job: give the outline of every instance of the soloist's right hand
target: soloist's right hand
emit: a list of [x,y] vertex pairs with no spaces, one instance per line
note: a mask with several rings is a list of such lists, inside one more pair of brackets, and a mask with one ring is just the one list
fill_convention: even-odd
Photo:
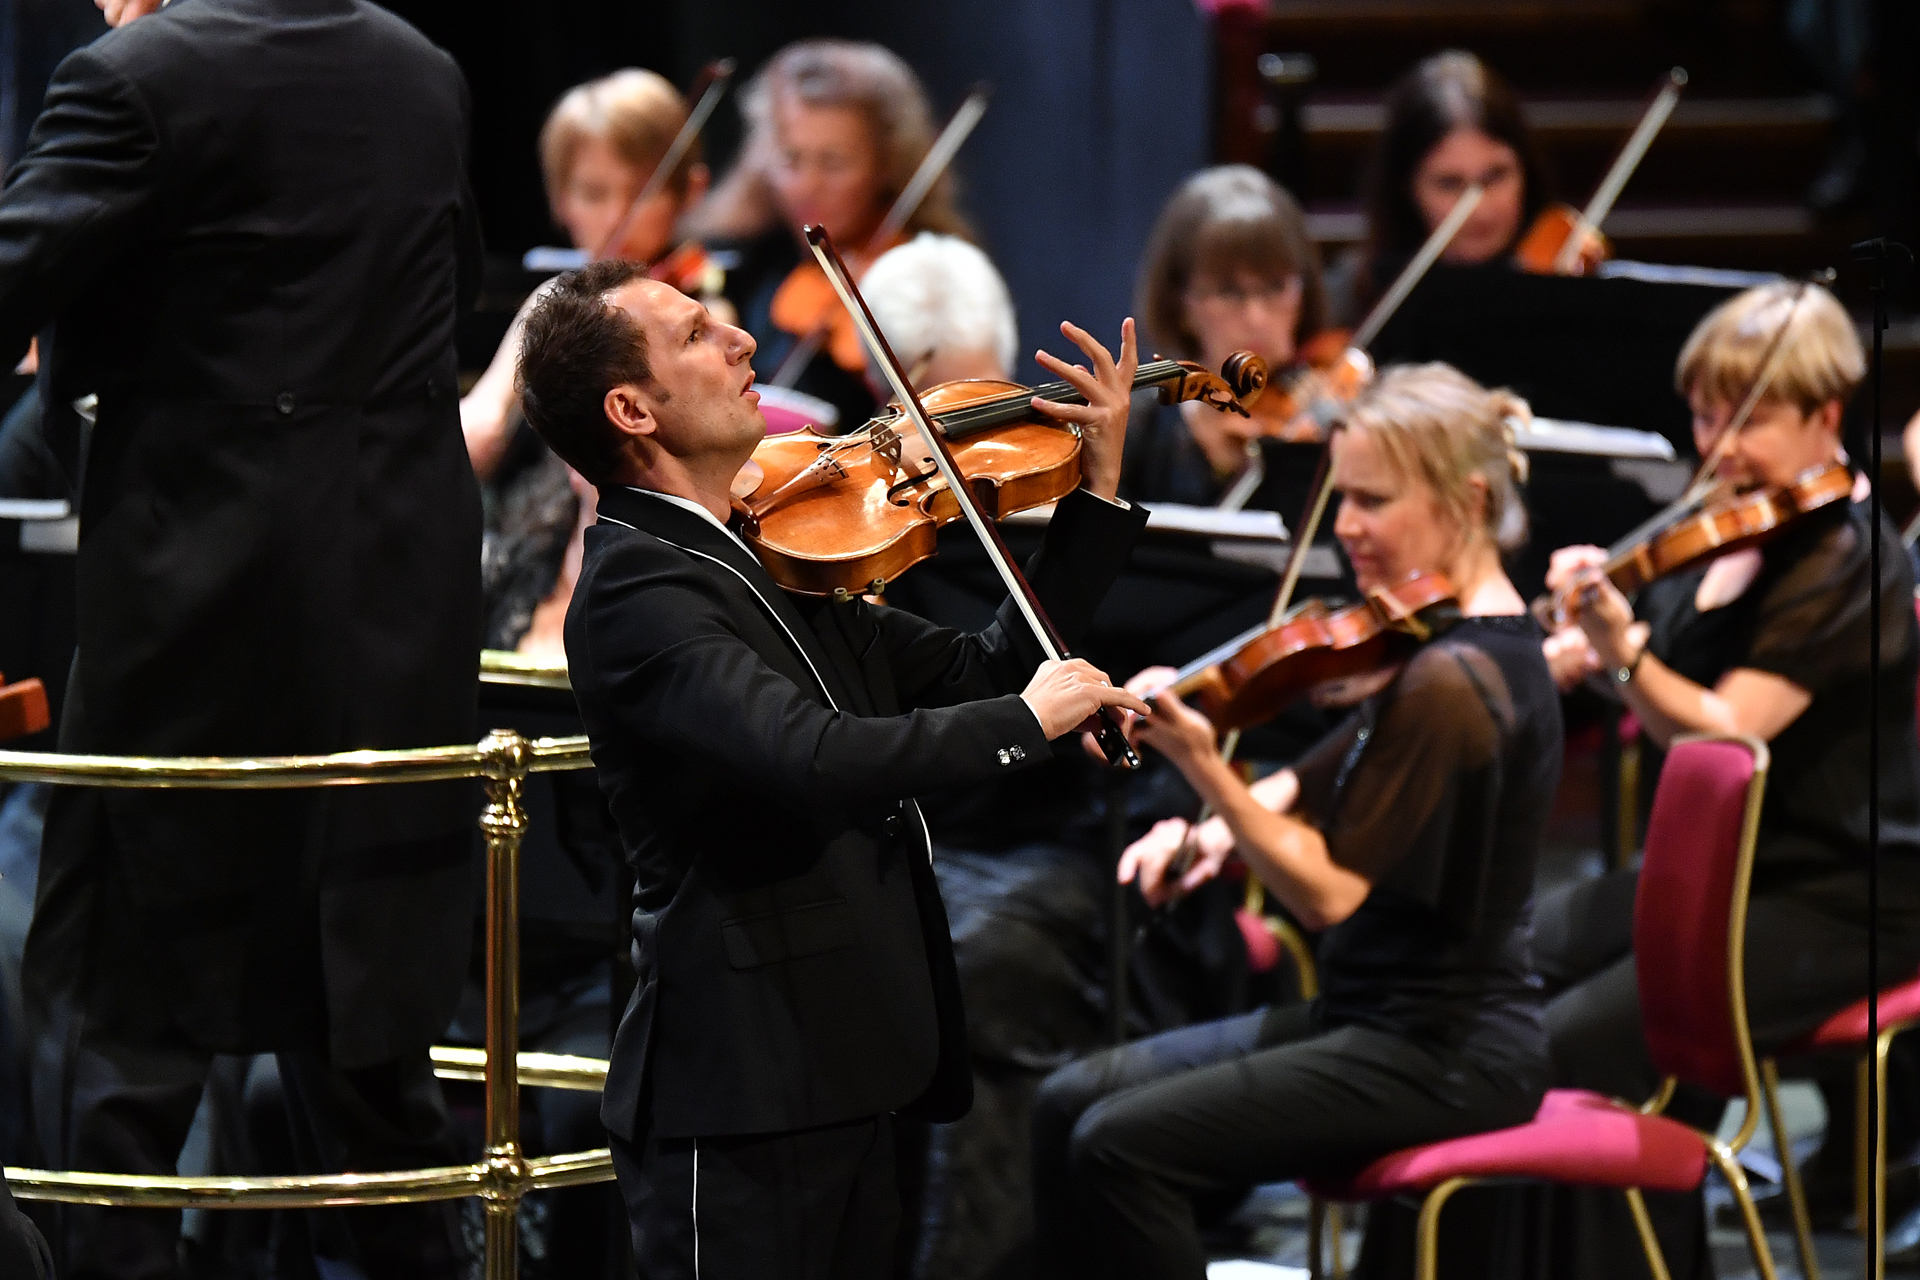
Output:
[[1118,707],[1141,714],[1148,713],[1147,704],[1135,694],[1111,684],[1106,674],[1080,658],[1062,661],[1050,660],[1042,663],[1021,695],[1035,713],[1047,738],[1053,740],[1082,726],[1103,707]]

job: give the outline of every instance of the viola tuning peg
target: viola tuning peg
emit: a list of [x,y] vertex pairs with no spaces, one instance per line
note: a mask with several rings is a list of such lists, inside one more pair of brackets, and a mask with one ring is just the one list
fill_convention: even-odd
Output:
[[1251,352],[1241,351],[1229,356],[1223,364],[1221,372],[1223,378],[1237,398],[1244,398],[1258,393],[1264,389],[1268,380],[1268,369],[1265,360]]

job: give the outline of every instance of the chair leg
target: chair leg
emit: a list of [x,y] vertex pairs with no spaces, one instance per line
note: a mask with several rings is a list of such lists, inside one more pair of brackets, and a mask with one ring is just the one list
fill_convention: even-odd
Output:
[[1331,1269],[1333,1280],[1346,1280],[1346,1269],[1343,1256],[1344,1226],[1342,1210],[1338,1203],[1327,1205],[1327,1216]]
[[1760,1064],[1762,1094],[1793,1218],[1800,1261],[1805,1280],[1821,1280],[1812,1237],[1809,1211],[1788,1135],[1782,1117],[1778,1093],[1779,1086],[1777,1064],[1773,1058],[1764,1058]]
[[[1417,1259],[1416,1280],[1437,1280],[1438,1226],[1440,1212],[1447,1200],[1457,1191],[1470,1184],[1474,1180],[1464,1177],[1457,1177],[1440,1183],[1429,1191],[1423,1202],[1418,1221],[1417,1236]],[[1771,1276],[1763,1280],[1774,1280]]]
[[1625,1192],[1642,1245],[1649,1270],[1654,1280],[1670,1280],[1670,1275],[1664,1260],[1664,1256],[1648,1212],[1642,1192],[1637,1188],[1626,1188]]
[[1887,1065],[1890,1047],[1896,1031],[1882,1030],[1874,1046],[1874,1086],[1877,1103],[1877,1120],[1874,1136],[1876,1158],[1872,1191],[1874,1198],[1874,1225],[1869,1280],[1883,1280],[1885,1244],[1888,1225],[1886,1220],[1888,1098],[1887,1081]]
[[1307,1257],[1310,1280],[1322,1280],[1323,1274],[1322,1241],[1326,1204],[1316,1196],[1309,1200],[1308,1215],[1308,1234]]
[[1732,1189],[1739,1205],[1760,1280],[1778,1280],[1769,1245],[1742,1168],[1735,1153],[1719,1141],[1709,1138],[1706,1146],[1713,1161]]

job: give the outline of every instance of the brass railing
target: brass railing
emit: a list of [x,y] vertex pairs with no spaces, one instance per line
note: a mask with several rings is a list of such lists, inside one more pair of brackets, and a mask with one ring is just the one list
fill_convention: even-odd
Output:
[[404,1203],[478,1196],[484,1201],[485,1280],[514,1280],[518,1262],[517,1208],[527,1191],[612,1180],[611,1156],[603,1149],[528,1159],[520,1147],[518,1091],[521,1085],[593,1090],[604,1084],[605,1061],[518,1051],[519,975],[518,890],[520,847],[526,824],[521,791],[528,774],[590,767],[585,738],[527,739],[513,731],[495,730],[477,745],[260,759],[119,757],[0,751],[0,780],[128,788],[262,789],[408,783],[480,777],[488,797],[479,822],[487,848],[485,1050],[435,1048],[436,1075],[483,1082],[485,1095],[485,1151],[475,1164],[398,1171],[258,1177],[157,1176],[6,1168],[6,1178],[19,1198],[141,1208],[305,1208]]

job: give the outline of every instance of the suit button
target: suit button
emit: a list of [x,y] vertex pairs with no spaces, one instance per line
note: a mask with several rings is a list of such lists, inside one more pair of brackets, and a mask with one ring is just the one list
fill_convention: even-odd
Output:
[[885,818],[881,824],[883,832],[890,837],[898,835],[904,826],[903,821],[899,813],[894,813]]
[[279,413],[283,415],[291,415],[294,411],[296,403],[295,398],[291,392],[282,392],[276,397],[275,406]]

